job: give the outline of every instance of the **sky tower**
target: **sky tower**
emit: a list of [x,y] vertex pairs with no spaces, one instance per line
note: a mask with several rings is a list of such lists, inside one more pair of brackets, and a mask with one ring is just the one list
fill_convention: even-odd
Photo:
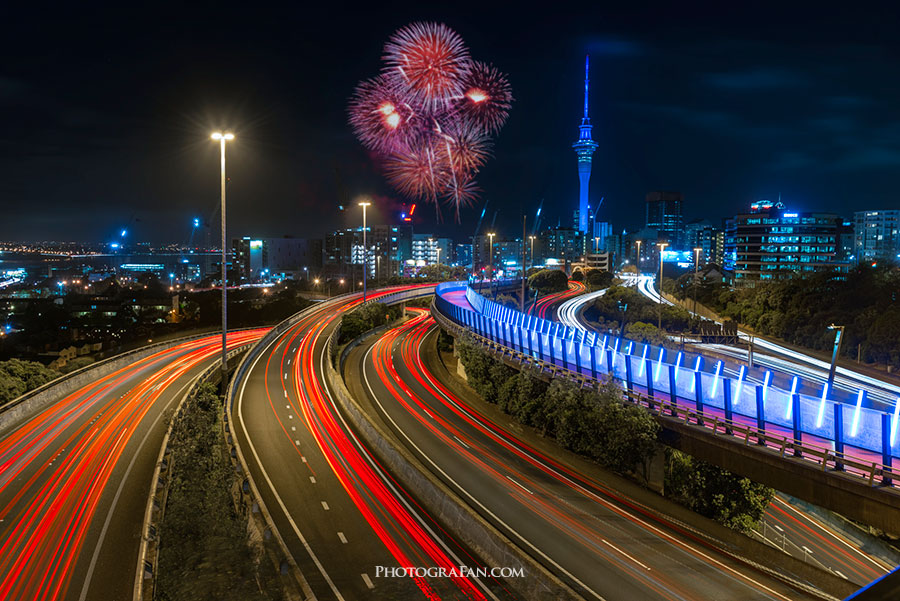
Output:
[[591,136],[592,127],[590,121],[588,110],[589,76],[589,54],[585,60],[584,105],[583,116],[579,130],[579,138],[572,146],[577,155],[579,180],[580,184],[578,211],[578,230],[590,236],[592,234],[588,231],[589,217],[589,183],[591,172],[592,156],[598,146]]

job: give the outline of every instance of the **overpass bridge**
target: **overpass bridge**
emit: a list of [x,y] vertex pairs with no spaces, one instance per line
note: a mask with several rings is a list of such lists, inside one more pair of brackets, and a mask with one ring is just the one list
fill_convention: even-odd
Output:
[[898,404],[892,413],[865,407],[866,389],[859,390],[854,404],[835,402],[825,394],[818,396],[803,394],[795,387],[779,386],[772,381],[749,382],[744,374],[725,375],[720,364],[711,372],[701,370],[699,362],[687,363],[683,353],[646,345],[638,345],[626,339],[603,336],[520,312],[484,298],[463,281],[438,285],[431,313],[442,326],[458,333],[466,332],[497,357],[514,366],[538,368],[552,377],[567,377],[586,387],[609,375],[621,383],[627,401],[640,404],[658,416],[666,443],[707,461],[807,501],[892,533],[900,533],[900,494],[892,461],[900,455],[898,431]]

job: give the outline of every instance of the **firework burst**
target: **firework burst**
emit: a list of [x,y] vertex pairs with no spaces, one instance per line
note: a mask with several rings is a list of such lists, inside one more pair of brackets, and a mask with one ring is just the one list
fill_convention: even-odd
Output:
[[433,110],[441,110],[455,97],[462,93],[462,82],[472,65],[468,51],[459,35],[443,24],[427,23],[413,23],[396,32],[383,49],[387,75],[406,84],[409,93],[416,101]]
[[475,62],[464,79],[463,92],[458,102],[458,108],[463,117],[472,120],[489,133],[499,132],[506,120],[513,101],[511,87],[503,74],[491,65],[479,62]]
[[507,117],[512,101],[511,89],[504,75],[492,66],[471,60],[468,50],[458,34],[443,24],[429,23],[413,23],[397,31],[385,45],[383,59],[386,65],[383,74],[358,84],[349,104],[349,120],[354,132],[363,145],[378,154],[383,162],[386,178],[400,193],[412,199],[434,203],[440,218],[439,203],[443,201],[454,205],[458,221],[460,207],[471,203],[479,191],[474,178],[490,156],[492,136],[499,132]]
[[422,128],[421,120],[401,92],[393,87],[389,79],[384,76],[380,76],[373,79],[362,82],[357,87],[349,105],[350,123],[363,145],[374,151],[391,153],[405,150],[414,145],[416,136]]
[[465,122],[457,120],[447,130],[441,134],[441,143],[438,147],[439,155],[450,167],[455,173],[464,174],[475,174],[485,164],[490,155],[491,149],[491,142],[489,137],[484,131]]

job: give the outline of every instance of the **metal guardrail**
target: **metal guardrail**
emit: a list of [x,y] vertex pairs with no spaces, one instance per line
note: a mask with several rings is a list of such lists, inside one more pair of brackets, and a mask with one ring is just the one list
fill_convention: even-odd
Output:
[[[861,477],[872,487],[878,478],[881,484],[891,485],[896,474],[890,463],[862,461],[848,456],[840,449],[834,449],[805,441],[800,437],[791,437],[768,432],[764,422],[755,426],[704,411],[708,406],[693,399],[687,399],[669,391],[654,390],[650,376],[652,365],[645,365],[650,386],[646,395],[636,391],[630,367],[625,380],[613,370],[612,376],[622,384],[624,400],[644,407],[663,420],[673,420],[720,434],[728,435],[747,445],[752,444],[776,451],[783,457],[811,460],[822,466],[822,471],[838,471]],[[432,306],[432,315],[441,326],[460,335],[467,335],[497,358],[524,368],[536,369],[552,378],[564,377],[583,387],[599,386],[600,378],[610,372],[597,368],[596,355],[591,365],[581,365],[574,361],[564,361],[562,366],[555,362],[561,360],[555,357],[550,361],[543,360],[544,353],[530,352],[525,344],[518,349],[496,336],[496,326],[488,326],[489,335],[483,335],[467,324],[461,324],[446,313],[461,308],[441,298],[439,289]],[[696,407],[686,407],[678,402],[679,397],[686,402],[694,402]],[[607,350],[607,365],[612,364],[612,350]],[[483,316],[471,323],[491,323]]]

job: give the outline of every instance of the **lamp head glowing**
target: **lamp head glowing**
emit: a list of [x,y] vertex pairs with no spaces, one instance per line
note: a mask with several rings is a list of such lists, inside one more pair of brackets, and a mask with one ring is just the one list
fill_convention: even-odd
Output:
[[371,202],[365,201],[361,201],[357,204],[362,207],[366,207],[371,205]]
[[230,141],[234,139],[234,134],[230,133],[214,132],[211,136],[212,139],[218,141],[223,140]]

